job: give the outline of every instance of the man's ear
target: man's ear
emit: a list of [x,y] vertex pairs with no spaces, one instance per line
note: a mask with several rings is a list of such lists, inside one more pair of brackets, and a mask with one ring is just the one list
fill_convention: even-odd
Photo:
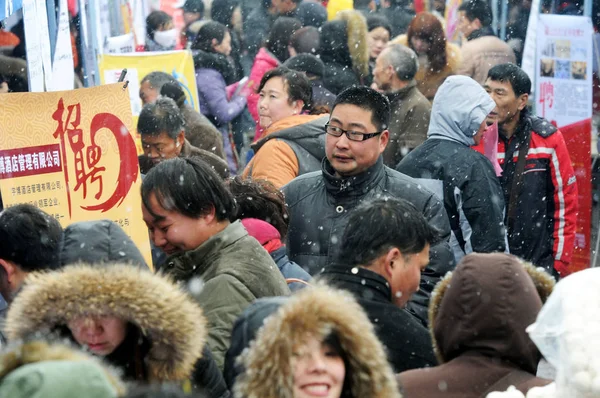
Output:
[[379,141],[380,139],[380,153],[383,153],[389,141],[389,132],[386,128],[386,130],[384,130],[380,136]]
[[526,93],[519,96],[519,101],[518,110],[520,111],[524,109],[527,105],[528,99],[529,94]]
[[400,249],[393,247],[395,248],[390,249],[385,256],[384,263],[384,271],[387,277],[391,278],[394,272],[395,268],[401,265],[396,261],[401,255]]
[[18,271],[17,266],[11,261],[0,259],[0,267],[2,267],[7,277],[7,282],[11,285],[15,282],[15,278]]
[[181,147],[182,147],[185,140],[185,132],[183,129],[177,136],[176,141],[178,145],[176,146]]

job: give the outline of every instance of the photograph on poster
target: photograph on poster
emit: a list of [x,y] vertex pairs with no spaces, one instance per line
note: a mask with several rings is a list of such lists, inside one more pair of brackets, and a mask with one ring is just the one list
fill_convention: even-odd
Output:
[[555,72],[554,77],[558,79],[570,79],[571,77],[571,61],[557,60],[555,62]]
[[571,57],[571,41],[569,40],[556,40],[555,45],[556,57],[559,58],[566,59],[570,59]]
[[545,43],[541,50],[541,56],[546,57],[555,57],[555,45],[554,41],[550,40]]
[[554,66],[554,62],[556,62],[552,59],[541,59],[540,68],[540,76],[543,77],[554,77],[554,71],[555,73]]
[[578,80],[586,80],[587,78],[587,62],[575,61],[574,60],[571,64],[571,68],[572,78]]

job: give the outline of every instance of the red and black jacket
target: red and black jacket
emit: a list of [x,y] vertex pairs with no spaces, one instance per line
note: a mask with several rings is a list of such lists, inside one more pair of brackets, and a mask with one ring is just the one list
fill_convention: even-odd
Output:
[[517,206],[513,225],[508,230],[510,252],[545,269],[554,275],[558,274],[563,277],[571,273],[569,269],[574,246],[576,227],[576,216],[578,209],[578,195],[576,179],[562,133],[547,120],[529,115],[525,110],[521,115],[521,120],[514,135],[508,139],[499,133],[498,146],[498,160],[503,170],[500,180],[504,193],[505,202],[508,209],[519,151],[519,146],[523,146],[525,134],[529,131],[531,136],[520,190],[517,200]]

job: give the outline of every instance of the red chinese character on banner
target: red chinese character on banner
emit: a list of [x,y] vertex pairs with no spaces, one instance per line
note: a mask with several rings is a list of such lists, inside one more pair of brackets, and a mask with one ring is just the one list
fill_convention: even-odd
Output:
[[554,92],[554,88],[552,82],[544,82],[540,84],[540,90],[539,101],[542,106],[542,117],[546,117],[546,109],[553,108]]
[[[102,156],[101,147],[95,143],[95,135],[102,129],[108,129],[116,140],[121,161],[115,190],[105,202],[89,206],[81,206],[83,210],[105,212],[121,204],[129,192],[138,175],[137,152],[134,140],[122,121],[114,115],[109,113],[98,113],[92,119],[90,126],[90,145],[86,145],[84,141],[84,132],[81,125],[81,104],[77,103],[66,106],[61,98],[52,117],[58,124],[53,136],[60,139],[62,160],[66,186],[69,211],[71,216],[71,193],[69,187],[69,178],[66,145],[68,139],[70,150],[74,155],[75,173],[75,183],[74,192],[83,187],[83,198],[87,198],[87,184],[97,184],[97,192],[94,196],[97,201],[103,195],[103,182],[102,175],[106,168],[98,166]],[[60,160],[55,153],[53,161],[57,164]],[[50,155],[48,161],[52,162],[52,156]]]
[[[57,129],[54,133],[55,138],[60,137],[62,150],[65,151],[65,133],[67,136],[70,147],[74,155],[76,184],[73,191],[77,191],[83,187],[83,199],[87,198],[87,183],[89,179],[91,184],[98,182],[98,188],[95,198],[99,199],[102,195],[103,186],[101,173],[105,171],[106,167],[96,167],[101,158],[101,148],[96,145],[92,137],[92,144],[86,148],[83,138],[83,131],[80,127],[81,119],[81,107],[79,103],[67,106],[68,113],[65,120],[64,116],[65,110],[63,99],[60,99],[56,110],[53,115],[53,119],[57,121],[58,125]],[[53,159],[50,155],[49,160]]]

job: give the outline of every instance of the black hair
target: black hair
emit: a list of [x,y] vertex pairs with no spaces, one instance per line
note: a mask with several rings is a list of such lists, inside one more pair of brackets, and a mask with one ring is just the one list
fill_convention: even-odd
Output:
[[319,29],[313,26],[304,26],[293,33],[290,38],[290,46],[295,49],[298,54],[305,53],[316,54],[320,41],[320,36]]
[[175,78],[171,75],[167,73],[159,71],[154,71],[144,76],[140,84],[147,82],[156,90],[160,92],[163,85],[169,82],[177,82]]
[[312,86],[308,78],[305,73],[280,66],[274,69],[267,71],[263,76],[257,90],[258,94],[262,90],[266,83],[272,78],[279,77],[283,80],[284,86],[287,90],[288,97],[288,103],[301,100],[304,103],[303,110],[312,111]]
[[265,48],[275,56],[279,62],[284,63],[290,56],[288,48],[293,33],[301,28],[302,26],[301,22],[296,18],[280,17],[275,20],[265,44]]
[[492,67],[488,72],[487,78],[493,81],[505,82],[509,82],[514,92],[516,97],[518,97],[523,94],[531,94],[531,81],[528,75],[520,68],[516,65],[511,63],[504,63]]
[[491,8],[487,0],[467,0],[459,6],[459,11],[464,11],[466,16],[469,21],[473,21],[478,18],[483,27],[487,27],[491,25],[493,17]]
[[183,129],[185,124],[184,118],[175,101],[167,97],[159,97],[154,103],[150,103],[145,105],[140,113],[137,126],[137,130],[142,136],[146,135],[155,136],[159,135],[164,132],[172,139],[176,139]]
[[212,40],[215,39],[219,45],[223,40],[228,30],[226,26],[218,22],[212,21],[208,21],[201,26],[191,47],[192,50],[201,50],[207,52],[214,52]]
[[163,26],[172,21],[172,17],[164,11],[153,11],[147,16],[146,21],[146,34],[151,38],[153,37],[154,33],[160,29]]
[[282,240],[286,237],[288,229],[289,219],[288,211],[283,193],[279,190],[269,181],[259,179],[255,180],[249,179],[243,179],[239,176],[229,179],[226,183],[230,191],[233,195],[237,205],[237,211],[234,217],[230,221],[247,218],[254,218],[262,220],[270,224],[278,230]]
[[390,117],[390,103],[387,97],[377,91],[365,86],[353,86],[341,92],[337,97],[332,108],[332,113],[337,105],[341,105],[346,104],[353,105],[371,112],[372,114],[371,122],[375,125],[378,131],[382,131],[388,128]]
[[349,267],[370,265],[373,261],[393,248],[397,248],[404,256],[421,252],[427,244],[434,245],[439,239],[440,233],[430,225],[422,214],[408,201],[391,197],[378,199],[364,203],[351,212],[348,223],[344,231],[338,258],[339,263]]
[[375,29],[381,27],[388,31],[391,40],[392,37],[392,29],[391,25],[387,17],[380,15],[375,14],[367,16],[366,21],[367,21],[368,33]]
[[231,21],[234,11],[239,5],[239,0],[213,0],[211,7],[211,20],[218,22],[231,29],[233,26]]
[[184,91],[179,82],[175,81],[165,83],[160,90],[160,95],[172,99],[177,105],[180,109],[184,105],[186,100],[186,96]]
[[353,397],[352,392],[352,369],[348,354],[343,348],[337,331],[333,331],[323,340],[322,344],[326,345],[336,353],[342,360],[344,364],[346,372],[344,378],[344,382],[342,388],[341,398],[349,398]]
[[0,258],[14,263],[21,269],[26,272],[53,270],[60,268],[60,255],[62,240],[62,228],[59,222],[54,218],[40,209],[30,204],[19,204],[3,210],[0,214]]
[[233,196],[225,186],[221,177],[205,162],[196,158],[182,158],[178,157],[161,162],[150,170],[143,181],[141,190],[142,202],[147,210],[152,214],[152,208],[149,203],[151,194],[154,194],[161,207],[167,210],[176,211],[185,216],[196,219],[209,214],[214,207],[216,220],[222,221],[231,219],[236,213],[236,205]]

